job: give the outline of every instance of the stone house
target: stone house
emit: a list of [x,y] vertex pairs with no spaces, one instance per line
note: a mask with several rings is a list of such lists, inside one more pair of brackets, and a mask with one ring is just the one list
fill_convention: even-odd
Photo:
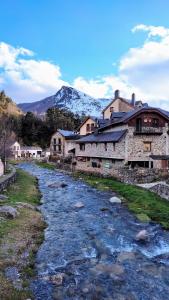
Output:
[[64,157],[71,156],[71,152],[75,147],[75,142],[79,137],[79,135],[72,131],[58,129],[57,132],[54,133],[51,138],[50,147],[50,152],[52,157]]
[[135,95],[133,92],[131,99],[129,99],[129,100],[122,97],[120,97],[120,93],[119,90],[116,90],[114,95],[114,99],[102,110],[103,119],[111,119],[112,112],[113,113],[124,112],[128,112],[137,108],[146,107],[148,106],[147,103],[142,103],[142,101],[141,100],[137,101],[136,102]]
[[109,121],[108,119],[98,118],[93,116],[89,116],[87,117],[86,117],[82,124],[79,127],[77,131],[80,136],[84,136],[92,133],[98,128],[105,126],[108,122]]
[[80,138],[76,143],[76,168],[80,170],[94,171],[113,175],[114,169],[121,167],[126,167],[130,168],[139,167],[146,168],[169,169],[169,112],[160,109],[142,106],[126,112],[112,112],[109,124],[98,129],[93,134]]

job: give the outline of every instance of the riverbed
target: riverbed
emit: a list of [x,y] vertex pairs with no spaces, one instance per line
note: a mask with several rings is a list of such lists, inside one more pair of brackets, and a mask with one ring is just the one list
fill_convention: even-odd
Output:
[[[143,223],[137,220],[127,209],[123,204],[110,204],[109,199],[113,196],[113,192],[101,192],[87,185],[81,180],[76,180],[70,176],[63,173],[41,168],[34,164],[26,163],[22,163],[20,167],[38,178],[39,182],[39,188],[42,195],[40,208],[47,225],[44,241],[39,250],[36,257],[36,266],[37,275],[30,285],[36,300],[46,300],[61,299],[65,300],[69,299],[76,300],[84,299],[89,300],[99,300],[104,299],[111,300],[165,300],[169,299],[169,232],[162,229],[158,224],[152,223]],[[143,243],[134,241],[136,235],[142,228],[148,231],[150,238],[148,242]],[[76,207],[77,202],[81,202],[84,206],[80,208]]]

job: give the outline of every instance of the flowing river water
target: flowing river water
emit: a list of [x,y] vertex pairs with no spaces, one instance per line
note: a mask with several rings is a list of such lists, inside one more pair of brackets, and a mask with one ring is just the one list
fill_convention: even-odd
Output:
[[[159,225],[153,223],[149,224],[139,222],[122,204],[111,204],[109,200],[113,193],[99,191],[89,186],[82,181],[73,179],[72,177],[59,172],[43,169],[33,164],[27,163],[23,163],[20,167],[38,178],[39,182],[39,186],[42,196],[41,200],[42,204],[40,208],[47,225],[45,232],[45,238],[36,256],[36,264],[37,276],[30,285],[36,300],[54,300],[52,299],[65,300],[69,299],[78,300],[82,299],[91,300],[109,299],[118,300],[165,300],[169,299],[169,232],[162,230]],[[149,232],[150,240],[146,243],[135,242],[135,236],[141,229],[145,229]],[[76,208],[75,205],[79,201],[83,203],[84,207]],[[67,184],[67,186],[61,187],[61,183]]]

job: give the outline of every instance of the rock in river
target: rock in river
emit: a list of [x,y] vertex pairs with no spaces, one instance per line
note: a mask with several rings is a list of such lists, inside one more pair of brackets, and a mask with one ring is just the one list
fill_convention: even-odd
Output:
[[1,206],[0,209],[0,216],[5,217],[11,219],[12,219],[16,218],[19,214],[17,210],[17,209],[14,208],[10,206]]
[[81,202],[77,202],[74,206],[76,208],[83,208],[84,206],[85,205]]
[[8,196],[1,194],[0,195],[0,203],[3,202],[4,202],[8,200]]
[[112,203],[117,203],[121,204],[121,199],[115,196],[113,197],[111,197],[109,201]]
[[48,187],[53,188],[62,188],[67,187],[67,184],[65,183],[59,183],[55,182],[57,183],[52,183],[48,185]]
[[138,241],[144,241],[142,242],[147,241],[148,241],[149,237],[148,231],[146,230],[143,230],[139,231],[135,237],[135,240]]

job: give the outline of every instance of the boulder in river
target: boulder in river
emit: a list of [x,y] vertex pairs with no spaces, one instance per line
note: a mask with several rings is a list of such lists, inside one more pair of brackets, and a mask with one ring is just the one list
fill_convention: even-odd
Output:
[[55,275],[50,276],[50,281],[54,284],[58,286],[62,285],[63,284],[63,280],[65,275],[64,273],[58,273]]
[[119,197],[114,196],[109,199],[110,203],[117,203],[121,204],[122,201],[121,200]]
[[14,208],[10,206],[1,206],[0,209],[0,216],[10,219],[12,219],[16,218],[19,214],[16,208]]
[[63,188],[67,186],[67,184],[65,183],[61,183],[55,182],[50,184],[49,183],[48,187],[53,188]]
[[147,230],[142,230],[140,231],[136,234],[135,239],[136,241],[140,241],[145,242],[149,240],[149,235]]
[[84,206],[84,204],[83,203],[79,201],[80,202],[78,202],[73,206],[76,208],[83,208]]

